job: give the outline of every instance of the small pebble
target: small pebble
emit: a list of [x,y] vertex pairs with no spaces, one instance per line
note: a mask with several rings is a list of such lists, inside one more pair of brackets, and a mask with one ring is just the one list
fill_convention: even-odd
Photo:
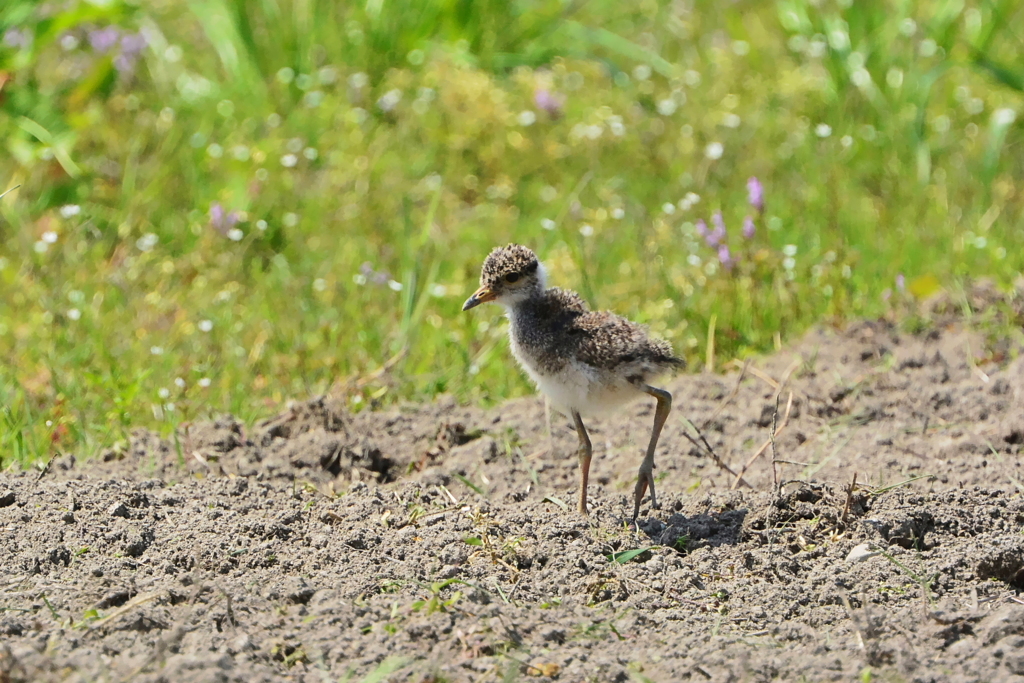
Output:
[[7,507],[12,505],[15,503],[16,499],[15,493],[11,490],[7,489],[0,489],[0,507]]
[[879,552],[872,543],[863,543],[854,547],[846,557],[846,561],[851,563],[860,562],[875,556],[879,554]]

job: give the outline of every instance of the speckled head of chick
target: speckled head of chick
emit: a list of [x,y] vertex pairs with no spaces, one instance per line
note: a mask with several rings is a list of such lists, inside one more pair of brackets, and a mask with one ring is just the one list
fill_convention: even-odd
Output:
[[535,253],[527,247],[516,244],[510,244],[504,247],[495,248],[488,256],[483,265],[480,278],[480,287],[463,305],[463,312],[483,303],[493,301],[510,307],[518,302],[527,298],[545,287],[545,272]]

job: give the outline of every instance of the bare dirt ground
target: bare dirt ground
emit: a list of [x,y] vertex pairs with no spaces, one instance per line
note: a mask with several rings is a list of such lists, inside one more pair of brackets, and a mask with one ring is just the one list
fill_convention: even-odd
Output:
[[[634,479],[654,410],[643,401],[591,429],[595,447],[589,520],[574,513],[577,470],[575,432],[555,415],[549,436],[542,400],[520,400],[486,411],[445,402],[350,415],[327,400],[312,400],[250,429],[231,418],[193,426],[170,441],[140,431],[127,449],[87,463],[66,455],[40,471],[0,473],[0,681],[647,681],[1024,681],[1024,471],[1024,360],[952,325],[911,336],[883,323],[863,323],[843,332],[819,330],[788,349],[725,375],[683,375],[668,383],[676,404],[657,456],[660,509],[643,508],[639,531],[627,529]],[[683,438],[684,415],[700,426],[733,476]],[[774,420],[777,430],[774,467],[769,435]]]

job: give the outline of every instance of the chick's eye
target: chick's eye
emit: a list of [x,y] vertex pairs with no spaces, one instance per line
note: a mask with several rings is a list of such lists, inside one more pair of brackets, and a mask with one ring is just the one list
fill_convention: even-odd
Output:
[[514,283],[520,279],[520,273],[509,273],[504,278],[506,282],[510,283]]

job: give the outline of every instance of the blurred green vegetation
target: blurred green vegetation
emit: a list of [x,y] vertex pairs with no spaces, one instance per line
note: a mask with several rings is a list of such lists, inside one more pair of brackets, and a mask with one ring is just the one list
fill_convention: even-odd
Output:
[[[203,0],[39,2],[7,0],[0,13],[0,190],[21,184],[0,202],[0,463],[29,462],[68,449],[87,456],[124,438],[135,425],[164,429],[223,410],[251,420],[278,410],[282,401],[327,391],[343,393],[354,409],[451,392],[463,401],[492,402],[531,390],[507,354],[498,307],[460,313],[488,250],[511,239],[533,246],[549,264],[553,283],[578,289],[592,304],[642,320],[701,368],[713,335],[716,363],[770,348],[817,322],[906,313],[917,299],[984,276],[1009,285],[1023,267],[1024,5],[1007,0],[710,2],[500,0]],[[720,211],[728,253],[706,243],[701,231]],[[763,186],[764,211],[750,204],[748,178]],[[749,216],[754,236],[740,232]]]

